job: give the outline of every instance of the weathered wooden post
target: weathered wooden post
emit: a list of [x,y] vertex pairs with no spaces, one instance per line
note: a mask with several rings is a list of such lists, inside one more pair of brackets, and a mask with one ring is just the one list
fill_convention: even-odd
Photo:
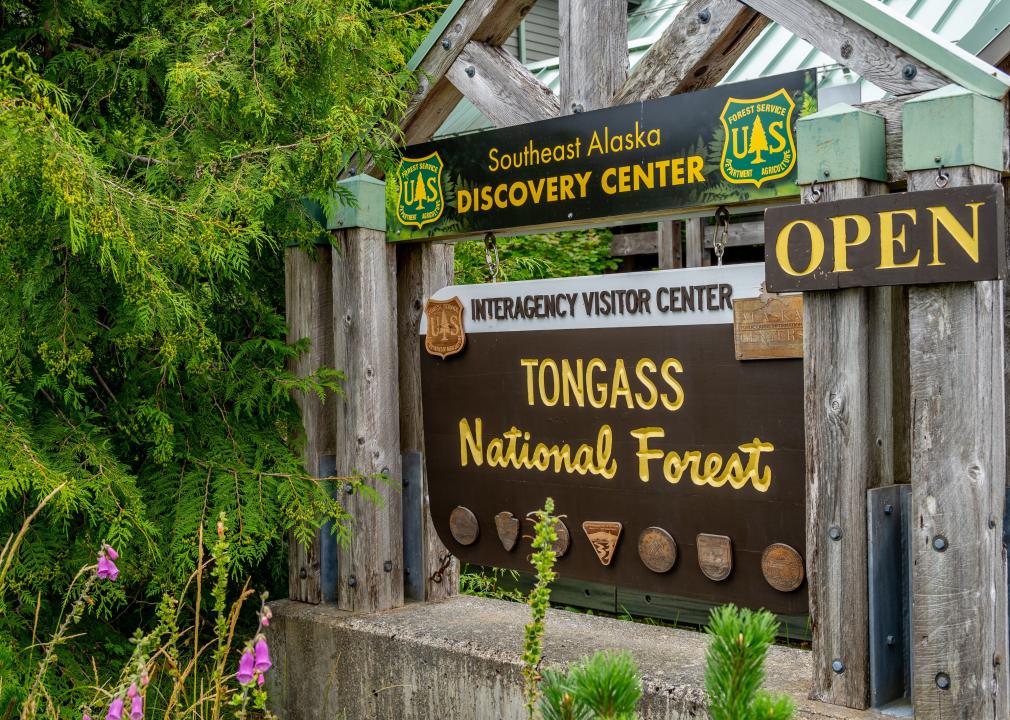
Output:
[[626,80],[629,66],[627,36],[627,3],[622,0],[561,0],[559,7],[559,41],[560,102],[562,115],[608,107]]
[[352,536],[348,546],[339,548],[337,564],[337,603],[343,610],[374,611],[403,605],[403,568],[401,475],[396,336],[396,271],[395,248],[385,242],[385,183],[362,174],[342,182],[355,197],[357,206],[342,208],[331,228],[334,232],[332,287],[333,364],[346,373],[345,396],[335,403],[336,471],[339,475],[387,473],[390,483],[375,482],[381,500],[377,502],[345,490],[342,497],[352,517]]
[[[870,382],[889,388],[894,379],[889,362],[874,366],[874,357],[890,358],[893,328],[891,312],[894,290],[852,288],[804,293],[804,368],[807,477],[807,561],[813,629],[814,679],[813,697],[823,701],[855,708],[869,706],[869,642],[866,505],[868,488],[895,482],[891,454],[879,452],[892,438],[874,418],[902,417],[889,392],[876,394]],[[809,186],[803,197],[804,202],[822,202],[885,193],[884,119],[841,104],[801,119],[798,123],[798,182]]]
[[[407,598],[415,600],[441,600],[458,594],[459,572],[458,562],[452,558],[438,537],[431,520],[427,487],[428,480],[424,462],[423,411],[421,398],[419,330],[424,301],[437,290],[453,283],[453,245],[437,243],[411,243],[396,246],[397,272],[397,309],[400,419],[399,423],[401,450],[406,459],[409,453],[420,454],[415,467],[420,478],[411,478],[414,482],[421,481],[419,507],[404,506],[404,512],[421,513],[410,526],[419,530],[415,537],[404,538],[404,543],[417,542],[419,546],[414,554],[418,568],[404,568],[420,574],[421,578],[407,577]],[[409,488],[405,488],[405,496],[410,496]]]
[[[295,247],[288,248],[285,257],[286,306],[289,343],[308,338],[311,344],[309,351],[291,362],[290,371],[297,375],[306,376],[325,366],[332,366],[333,339],[332,312],[332,249],[328,244],[316,246],[314,254]],[[331,393],[323,403],[315,394],[295,394],[295,400],[300,410],[305,432],[303,459],[306,470],[315,477],[330,475],[322,469],[324,458],[332,458],[336,439],[334,428],[334,411],[335,399]],[[304,546],[293,539],[289,540],[289,598],[303,602],[316,603],[323,601],[321,536],[317,533],[311,544]]]
[[[1007,585],[1002,540],[1006,479],[1005,350],[1004,281],[911,286],[908,301],[912,419],[911,455],[913,571],[912,576],[912,700],[918,720],[955,717],[985,719],[1007,718]],[[952,84],[909,101],[904,105],[904,160],[910,191],[999,182],[1004,165],[1005,106]]]

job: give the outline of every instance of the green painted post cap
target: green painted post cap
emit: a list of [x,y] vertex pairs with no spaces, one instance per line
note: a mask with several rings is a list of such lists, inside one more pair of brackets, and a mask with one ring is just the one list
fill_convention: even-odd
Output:
[[1002,103],[953,84],[936,89],[906,102],[903,107],[903,164],[907,171],[971,165],[1003,171],[1003,137],[1004,119]]
[[802,118],[797,122],[797,182],[802,184],[858,178],[871,180],[886,181],[884,118],[876,114],[840,103]]
[[384,182],[368,175],[362,174],[348,177],[337,184],[352,195],[356,202],[352,205],[343,201],[344,192],[334,193],[334,200],[337,204],[335,212],[328,219],[326,226],[328,230],[355,228],[365,228],[384,232],[386,228],[386,195]]

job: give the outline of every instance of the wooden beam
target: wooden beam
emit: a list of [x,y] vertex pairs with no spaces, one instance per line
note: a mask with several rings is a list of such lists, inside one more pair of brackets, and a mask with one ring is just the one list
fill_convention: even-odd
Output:
[[626,81],[628,69],[627,0],[559,0],[559,59],[561,111],[564,115],[608,107],[616,94]]
[[[332,249],[328,246],[318,246],[313,254],[299,248],[287,248],[285,255],[286,318],[289,344],[307,338],[311,342],[309,350],[291,361],[288,368],[294,375],[304,377],[323,367],[332,367],[333,340],[331,284],[332,280]],[[304,467],[309,474],[319,478],[321,457],[334,454],[335,441],[334,408],[337,400],[331,395],[324,404],[314,393],[296,393],[294,399],[299,408],[305,435],[303,454]],[[289,542],[289,599],[316,604],[322,602],[320,537],[318,532],[307,547],[291,538]]]
[[[811,617],[813,622],[814,699],[854,708],[867,708],[869,699],[869,623],[866,489],[883,483],[884,470],[876,466],[875,441],[871,419],[875,398],[871,398],[869,382],[871,346],[878,341],[879,328],[871,311],[870,292],[862,287],[841,290],[804,293],[804,402],[808,498],[807,559]],[[820,202],[885,193],[886,184],[856,179],[821,184]]]
[[680,268],[683,264],[682,222],[674,220],[659,220],[657,226],[658,250],[658,264],[660,269]]
[[486,116],[499,128],[556,117],[560,109],[559,100],[550,89],[541,84],[524,65],[501,48],[474,41],[467,44],[447,73],[448,80]]
[[[730,224],[725,247],[764,245],[764,221],[749,221]],[[704,240],[704,249],[713,249],[716,228],[712,225],[703,224]]]
[[[1002,281],[910,286],[908,300],[911,404],[914,409],[911,464],[912,531],[912,699],[917,718],[928,720],[958,717],[991,720],[1007,718],[1007,590],[1001,533],[1006,489],[1005,337]],[[949,186],[996,183],[1001,173],[976,166],[948,168]],[[936,171],[909,172],[909,191],[936,189]]]
[[658,254],[658,231],[652,230],[648,231],[621,233],[615,233],[612,237],[610,251],[610,256],[619,257],[647,254]]
[[[397,325],[399,366],[400,430],[401,452],[424,452],[423,419],[420,368],[420,322],[423,311],[424,301],[436,291],[453,283],[454,245],[433,243],[401,243],[396,246],[397,262]],[[438,538],[430,516],[427,472],[424,472],[424,482],[422,508],[422,571],[424,575],[424,600],[442,600],[458,594],[459,570],[458,562],[454,559],[443,572],[441,582],[435,583],[432,578],[447,550]]]
[[713,86],[718,83],[767,24],[767,18],[736,0],[689,0],[642,59],[636,64],[628,78],[613,100],[614,106]]
[[699,267],[704,265],[708,265],[707,258],[708,253],[703,250],[704,229],[703,226],[703,219],[695,217],[684,220],[685,228],[685,248],[684,267]]
[[402,606],[404,590],[403,575],[401,467],[397,373],[391,366],[396,357],[396,277],[395,246],[386,243],[384,232],[360,227],[334,231],[332,300],[334,333],[334,366],[346,373],[345,396],[336,402],[336,468],[338,475],[387,473],[390,483],[372,482],[379,499],[343,492],[345,506],[352,517],[352,535],[347,545],[338,547],[337,599],[340,609],[368,612]]
[[743,0],[748,5],[831,57],[885,90],[899,96],[935,89],[950,83],[949,79],[825,4],[819,0]]

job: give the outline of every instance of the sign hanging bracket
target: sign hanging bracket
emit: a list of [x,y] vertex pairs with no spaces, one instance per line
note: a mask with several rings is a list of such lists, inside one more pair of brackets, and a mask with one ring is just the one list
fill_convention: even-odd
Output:
[[715,235],[713,241],[713,247],[716,257],[718,266],[722,266],[723,262],[723,257],[729,234],[730,214],[726,206],[720,206],[715,213]]
[[498,247],[496,241],[496,237],[493,232],[486,232],[484,240],[485,257],[490,277],[493,283],[497,282],[497,278],[500,270],[500,265]]

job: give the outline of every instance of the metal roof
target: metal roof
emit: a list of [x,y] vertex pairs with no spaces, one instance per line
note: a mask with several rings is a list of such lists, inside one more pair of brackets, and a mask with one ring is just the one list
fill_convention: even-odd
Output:
[[[813,67],[819,68],[820,88],[857,84],[860,102],[878,99],[885,95],[884,91],[838,64],[831,58],[772,22],[759,36],[731,69],[722,82],[736,82]],[[1005,0],[873,0],[884,6],[892,15],[901,16],[928,30],[945,40],[957,43],[971,32],[987,12]],[[648,49],[675,18],[687,0],[643,0],[640,6],[629,14],[629,60],[632,67],[644,56]],[[435,134],[435,138],[492,128],[492,123],[464,97]],[[528,64],[539,81],[559,93],[558,58]],[[968,51],[979,52],[971,47],[966,47]]]

